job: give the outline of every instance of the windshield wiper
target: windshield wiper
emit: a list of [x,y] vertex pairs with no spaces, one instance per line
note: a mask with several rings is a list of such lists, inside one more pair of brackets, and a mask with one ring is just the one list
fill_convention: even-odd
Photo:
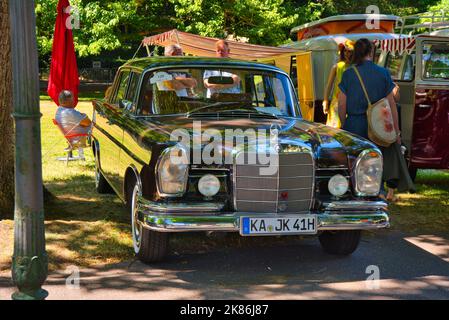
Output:
[[225,113],[248,114],[253,114],[270,117],[277,118],[276,114],[264,112],[256,110],[257,109],[250,109],[239,109],[227,110],[216,112],[219,114]]
[[206,105],[195,109],[187,113],[187,118],[202,111],[207,109],[221,106],[226,106],[240,104],[237,108],[231,108],[223,110],[218,110],[212,113],[218,114],[216,115],[223,114],[234,114],[239,115],[246,114],[250,116],[252,114],[257,115],[260,117],[270,118],[273,119],[277,119],[279,115],[274,113],[266,112],[257,109],[253,106],[241,102],[237,102],[233,101],[234,102],[218,102]]
[[[187,112],[187,115],[191,115],[191,114],[211,108],[222,106],[232,105],[241,104],[241,102],[237,102],[233,101],[234,102],[218,102],[206,105]],[[249,109],[246,110],[251,111],[257,111],[252,108],[244,107]],[[232,111],[230,110],[224,110],[227,111]]]

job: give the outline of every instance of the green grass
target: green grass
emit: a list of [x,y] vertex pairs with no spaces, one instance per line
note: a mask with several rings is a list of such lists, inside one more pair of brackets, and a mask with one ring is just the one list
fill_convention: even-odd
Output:
[[[98,264],[119,262],[133,258],[132,246],[127,213],[119,199],[113,195],[100,195],[95,192],[94,183],[94,158],[91,149],[85,149],[86,161],[69,162],[67,167],[64,161],[58,161],[57,157],[64,157],[65,139],[51,120],[54,116],[57,107],[49,100],[42,100],[41,104],[42,160],[44,185],[55,197],[45,208],[47,250],[49,254],[51,270],[62,268],[66,265],[73,264],[79,266],[86,266]],[[0,238],[2,243],[9,243],[6,247],[0,247],[0,270],[8,269],[12,252],[13,221],[9,220],[0,221]],[[89,115],[93,114],[90,102],[80,101],[77,109]]]
[[[132,244],[128,214],[120,200],[115,195],[98,195],[94,188],[94,158],[91,149],[85,149],[86,162],[70,162],[68,166],[55,158],[64,156],[65,139],[51,121],[57,108],[48,98],[41,101],[42,159],[44,184],[55,197],[45,208],[47,250],[49,254],[50,270],[61,269],[68,265],[87,266],[125,261],[133,258]],[[400,201],[390,206],[393,229],[402,231],[443,232],[449,231],[449,171],[422,170],[417,174],[417,194],[399,194]],[[297,239],[290,237],[270,238],[243,238],[236,234],[229,235],[224,238],[209,238],[202,234],[176,234],[171,239],[172,251],[179,254],[205,252],[221,247],[228,247],[281,245],[283,243],[291,243]],[[6,245],[0,246],[0,271],[9,269],[13,245],[13,220],[2,220],[0,224],[0,242]],[[90,101],[96,96],[83,96],[77,108],[82,112],[92,115],[92,107]]]
[[390,205],[392,224],[392,228],[414,232],[445,232],[449,231],[449,170],[419,170],[416,181],[417,191],[415,194],[400,194],[398,202]]

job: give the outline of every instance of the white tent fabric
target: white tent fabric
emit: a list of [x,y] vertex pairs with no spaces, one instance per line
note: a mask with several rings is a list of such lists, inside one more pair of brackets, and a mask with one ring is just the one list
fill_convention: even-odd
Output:
[[[152,45],[164,47],[173,44],[177,44],[181,46],[184,52],[184,53],[196,56],[209,57],[215,57],[215,43],[221,39],[215,38],[205,37],[173,29],[163,33],[143,38],[142,45],[147,47]],[[289,53],[293,53],[298,51],[294,49],[257,45],[234,41],[227,40],[230,46],[230,57],[232,58],[246,60],[255,60],[279,55]]]

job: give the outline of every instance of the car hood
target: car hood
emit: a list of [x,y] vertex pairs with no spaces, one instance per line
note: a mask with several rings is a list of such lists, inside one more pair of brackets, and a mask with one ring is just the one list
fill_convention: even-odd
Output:
[[165,116],[148,118],[141,120],[140,140],[145,144],[156,141],[160,143],[175,144],[174,140],[170,143],[170,136],[177,130],[189,135],[191,142],[199,131],[204,135],[205,130],[217,130],[224,135],[226,129],[240,129],[244,131],[248,129],[263,130],[269,134],[275,129],[279,130],[278,141],[286,153],[290,148],[299,147],[313,153],[316,165],[321,168],[350,168],[352,163],[363,150],[374,149],[381,153],[372,142],[343,130],[337,129],[321,124],[309,122],[298,118],[264,118],[236,117],[229,118],[203,117],[189,117],[183,116]]

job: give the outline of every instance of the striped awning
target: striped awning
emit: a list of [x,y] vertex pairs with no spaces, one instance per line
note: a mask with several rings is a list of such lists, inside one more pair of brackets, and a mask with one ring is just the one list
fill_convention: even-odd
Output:
[[375,40],[373,41],[375,45],[381,49],[382,51],[402,54],[406,53],[410,54],[415,48],[416,43],[416,39],[413,37],[403,37],[395,39]]
[[[195,56],[208,57],[215,57],[215,43],[220,39],[216,38],[206,37],[180,31],[174,29],[163,33],[143,38],[142,45],[145,46],[162,46],[164,47],[173,44],[177,44],[181,46],[184,52],[184,53]],[[280,55],[288,53],[295,53],[297,50],[289,48],[274,47],[268,46],[256,45],[243,42],[233,41],[227,40],[230,47],[230,57],[232,58],[246,60],[253,60]]]

